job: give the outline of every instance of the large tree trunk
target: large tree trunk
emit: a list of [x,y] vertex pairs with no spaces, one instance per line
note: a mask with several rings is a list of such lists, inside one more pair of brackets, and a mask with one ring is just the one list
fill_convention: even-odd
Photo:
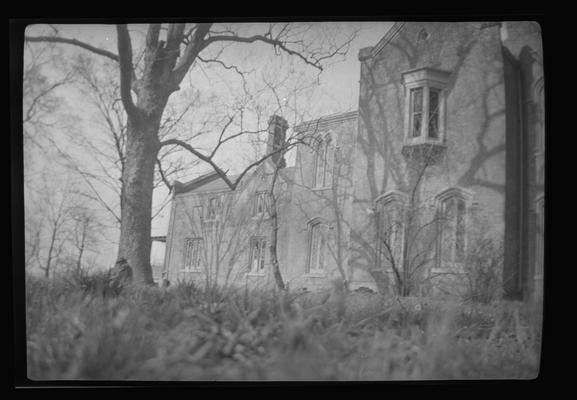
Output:
[[125,258],[133,271],[133,278],[136,284],[152,284],[153,280],[150,262],[151,242],[150,238],[154,171],[156,158],[159,148],[158,134],[160,117],[147,118],[142,115],[129,117],[127,129],[126,158],[122,179],[120,239],[118,259]]

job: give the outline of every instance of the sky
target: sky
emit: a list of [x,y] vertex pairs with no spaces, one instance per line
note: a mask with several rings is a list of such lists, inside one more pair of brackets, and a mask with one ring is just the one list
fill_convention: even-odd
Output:
[[[265,88],[264,82],[284,82],[278,89],[279,102],[288,107],[280,111],[291,125],[326,115],[356,110],[358,106],[360,67],[357,54],[361,48],[376,45],[394,23],[382,22],[339,22],[315,23],[310,31],[303,35],[303,39],[342,42],[356,31],[356,38],[351,42],[347,56],[331,60],[320,75],[317,70],[305,64],[294,56],[276,55],[270,46],[262,44],[235,44],[222,50],[219,59],[228,64],[234,64],[247,73],[250,90],[255,91]],[[171,100],[177,108],[186,102],[195,91],[201,94],[202,104],[189,119],[183,121],[183,129],[194,132],[203,116],[220,115],[230,115],[232,105],[242,100],[242,82],[234,72],[213,64],[206,64],[192,70],[181,86],[181,90],[173,95]],[[59,36],[74,38],[117,54],[116,31],[113,25],[56,25]],[[95,123],[94,109],[87,105],[87,100],[76,90],[64,88],[58,92],[65,100],[65,112],[76,117],[78,134],[94,137],[102,134]],[[220,149],[216,161],[233,172],[238,172],[248,160],[255,157],[255,148],[240,142]],[[262,113],[244,120],[245,124],[261,128],[268,118],[268,114],[278,110],[276,100],[268,90],[260,99],[257,107]],[[223,29],[231,28],[247,36],[265,31],[269,24],[246,24],[214,25]],[[153,221],[152,236],[166,234],[170,209],[166,207]],[[146,29],[145,25],[128,25],[134,48],[143,40]],[[54,34],[54,28],[38,25],[29,27],[26,34]],[[71,58],[83,50],[70,46],[62,46],[62,58]],[[157,207],[165,200],[168,193],[164,188],[156,191],[153,200]],[[200,165],[192,172],[191,177],[210,171],[210,165]],[[216,135],[207,135],[195,145],[211,148],[210,140]],[[57,75],[63,71],[48,69],[47,74]],[[293,153],[289,158],[289,165],[294,158]],[[207,58],[215,53],[211,51],[206,54]]]

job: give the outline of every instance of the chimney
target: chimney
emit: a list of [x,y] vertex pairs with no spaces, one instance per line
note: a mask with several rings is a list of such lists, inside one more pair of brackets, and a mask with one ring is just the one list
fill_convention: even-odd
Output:
[[[267,155],[282,147],[285,143],[286,137],[286,133],[288,126],[288,122],[282,116],[274,115],[269,119],[268,130],[269,135],[267,143]],[[282,150],[270,157],[271,162],[276,166],[277,164],[280,168],[284,168],[286,164],[284,157],[284,150]]]

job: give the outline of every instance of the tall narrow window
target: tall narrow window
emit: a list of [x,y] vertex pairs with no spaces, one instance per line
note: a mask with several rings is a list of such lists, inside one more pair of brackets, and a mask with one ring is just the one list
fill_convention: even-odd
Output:
[[404,231],[404,204],[403,199],[400,195],[392,194],[381,198],[377,202],[377,265],[386,269],[394,268],[399,268],[402,262]]
[[323,143],[321,140],[316,147],[315,161],[314,182],[314,187],[318,187],[322,186],[322,182],[324,174],[324,150]]
[[328,227],[322,221],[316,220],[310,224],[309,251],[308,273],[322,273],[325,269]]
[[429,108],[428,125],[428,137],[434,139],[438,139],[439,135],[439,90],[430,89],[429,96]]
[[439,258],[441,262],[450,264],[455,263],[464,263],[466,256],[466,233],[467,199],[456,192],[452,192],[446,197],[442,198],[439,204],[438,216],[439,228]]
[[263,273],[265,269],[265,258],[266,254],[267,242],[264,237],[254,237],[251,239],[250,252],[250,271],[253,273]]
[[203,238],[186,238],[185,241],[184,271],[200,271],[202,263],[202,252]]
[[331,186],[332,180],[332,172],[335,149],[334,144],[330,137],[327,135],[324,140],[318,141],[315,150],[314,177],[314,187],[320,188],[321,187],[327,187]]
[[211,221],[213,221],[217,219],[219,204],[219,199],[217,196],[213,196],[208,199],[207,211],[206,220]]
[[541,153],[544,151],[545,143],[545,107],[544,88],[541,80],[541,84],[537,86],[536,105],[537,131],[535,147],[536,152]]
[[536,219],[535,240],[535,271],[534,278],[536,281],[537,290],[541,290],[541,280],[543,279],[544,261],[544,231],[545,227],[544,214],[544,199],[540,198],[536,203],[535,215]]
[[417,137],[421,136],[422,127],[423,105],[423,88],[417,88],[415,89],[411,89],[411,127],[412,137]]
[[253,207],[253,216],[257,217],[261,217],[264,216],[266,211],[267,211],[267,207],[268,193],[263,191],[264,192],[258,192],[256,193]]

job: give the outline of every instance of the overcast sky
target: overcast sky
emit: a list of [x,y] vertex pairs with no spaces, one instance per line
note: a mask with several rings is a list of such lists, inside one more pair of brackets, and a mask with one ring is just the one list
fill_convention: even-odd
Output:
[[[285,115],[291,124],[303,119],[308,120],[331,114],[356,110],[358,106],[358,96],[360,72],[358,53],[361,48],[376,45],[392,25],[392,22],[331,22],[317,24],[310,34],[315,35],[322,31],[336,41],[343,40],[353,32],[358,30],[356,38],[352,41],[347,55],[328,64],[322,74],[294,57],[276,56],[270,46],[237,44],[227,48],[220,58],[228,63],[235,63],[245,71],[251,71],[248,79],[256,88],[263,79],[288,78],[287,83],[283,89],[279,91],[280,100],[293,104],[301,111],[299,115]],[[240,90],[241,82],[233,72],[215,66],[192,71],[183,83],[181,93],[176,93],[170,101],[181,102],[186,100],[187,86],[204,93],[210,92],[219,104],[224,104],[225,110]],[[60,36],[76,38],[101,48],[117,53],[116,32],[115,27],[110,25],[57,25]],[[66,113],[76,116],[79,120],[79,131],[87,135],[97,135],[103,133],[96,132],[91,108],[86,106],[86,101],[77,92],[64,89],[58,93],[66,99]],[[238,145],[223,149],[218,161],[233,171],[243,163],[242,158],[238,153]],[[169,212],[167,207],[152,224],[152,235],[166,235]],[[250,24],[234,24],[235,31],[241,29],[247,33],[262,33],[266,24]],[[145,25],[129,25],[132,39],[135,45],[144,38]],[[27,35],[54,33],[52,28],[38,25],[29,27]],[[155,193],[154,201],[157,205],[166,197],[166,190],[162,189]],[[81,50],[67,46],[62,46],[66,47],[65,56],[76,54]],[[312,88],[297,93],[297,88],[310,82],[314,82]],[[210,167],[202,165],[191,175],[196,175],[208,171]],[[186,129],[195,129],[193,117]],[[215,103],[210,103],[211,109],[217,109]],[[248,155],[245,160],[252,156]]]

